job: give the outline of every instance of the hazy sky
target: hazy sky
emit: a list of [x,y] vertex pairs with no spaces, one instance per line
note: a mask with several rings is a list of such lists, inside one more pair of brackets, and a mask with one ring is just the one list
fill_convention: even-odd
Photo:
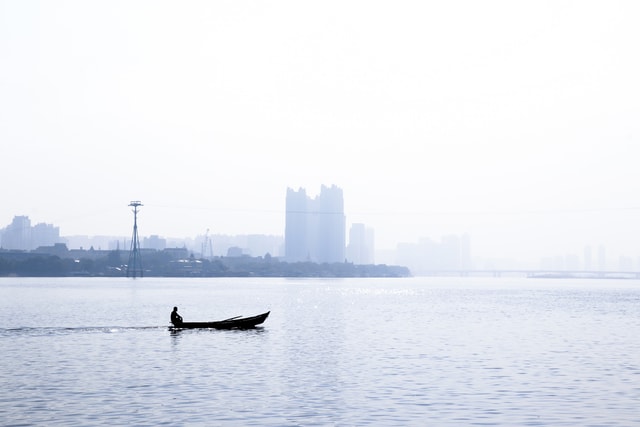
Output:
[[129,235],[132,227],[131,199],[143,201],[138,227],[141,235],[194,236],[205,232],[231,234],[284,234],[285,189],[303,187],[314,196],[324,184],[343,188],[347,223],[363,222],[375,229],[378,248],[394,248],[397,242],[469,232],[475,255],[506,256],[582,253],[584,245],[605,244],[609,253],[640,257],[640,1],[240,1],[56,1],[0,0],[0,228],[10,223],[14,215],[29,215],[33,222],[55,223],[63,235]]

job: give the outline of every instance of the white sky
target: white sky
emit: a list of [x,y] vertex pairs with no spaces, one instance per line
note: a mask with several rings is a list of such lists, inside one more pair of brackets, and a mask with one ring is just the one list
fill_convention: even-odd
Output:
[[304,187],[314,196],[322,185],[336,184],[344,190],[347,223],[363,222],[375,229],[378,248],[394,248],[397,242],[469,232],[474,255],[515,257],[582,252],[584,245],[606,244],[608,252],[640,257],[640,147],[640,1],[240,1],[48,1],[0,0],[0,228],[10,223],[14,215],[28,215],[35,222],[55,223],[64,235],[129,235],[133,221],[128,202],[141,199],[140,235],[195,236],[205,232],[231,234],[283,234],[286,187]]

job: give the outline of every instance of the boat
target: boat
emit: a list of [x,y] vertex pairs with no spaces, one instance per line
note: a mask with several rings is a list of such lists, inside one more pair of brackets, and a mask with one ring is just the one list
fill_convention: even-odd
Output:
[[256,326],[261,324],[266,320],[270,313],[270,310],[269,312],[250,317],[245,317],[239,316],[220,321],[204,322],[183,322],[177,325],[170,326],[169,329],[175,330],[178,329],[204,329],[208,328],[213,329],[248,329],[255,328]]

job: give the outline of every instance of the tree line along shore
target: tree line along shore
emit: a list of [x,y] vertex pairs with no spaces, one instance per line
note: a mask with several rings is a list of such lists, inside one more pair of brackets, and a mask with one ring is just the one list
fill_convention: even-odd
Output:
[[[252,257],[248,256],[232,257],[195,258],[192,254],[185,257],[176,257],[175,253],[164,251],[145,251],[141,258],[142,273],[138,272],[135,276],[156,277],[407,277],[412,275],[407,267],[381,264],[359,265],[347,262],[338,263],[287,262],[267,254],[263,257]],[[128,252],[116,250],[110,251],[98,251],[88,250],[85,257],[81,255],[70,257],[47,253],[10,251],[0,251],[0,276],[31,277],[118,277],[127,276]]]

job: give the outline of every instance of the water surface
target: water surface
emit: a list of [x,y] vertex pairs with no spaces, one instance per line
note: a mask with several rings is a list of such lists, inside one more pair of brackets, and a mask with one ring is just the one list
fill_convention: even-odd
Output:
[[[640,282],[629,280],[560,280],[452,278],[309,280],[267,279],[27,279],[5,278],[0,279],[0,343],[2,350],[0,409],[2,425],[117,425],[344,426],[355,425],[632,426],[640,424]],[[246,331],[187,330],[172,334],[167,328],[170,310],[176,304],[185,320],[218,320],[239,315],[254,315],[271,309],[272,314],[262,328]]]

